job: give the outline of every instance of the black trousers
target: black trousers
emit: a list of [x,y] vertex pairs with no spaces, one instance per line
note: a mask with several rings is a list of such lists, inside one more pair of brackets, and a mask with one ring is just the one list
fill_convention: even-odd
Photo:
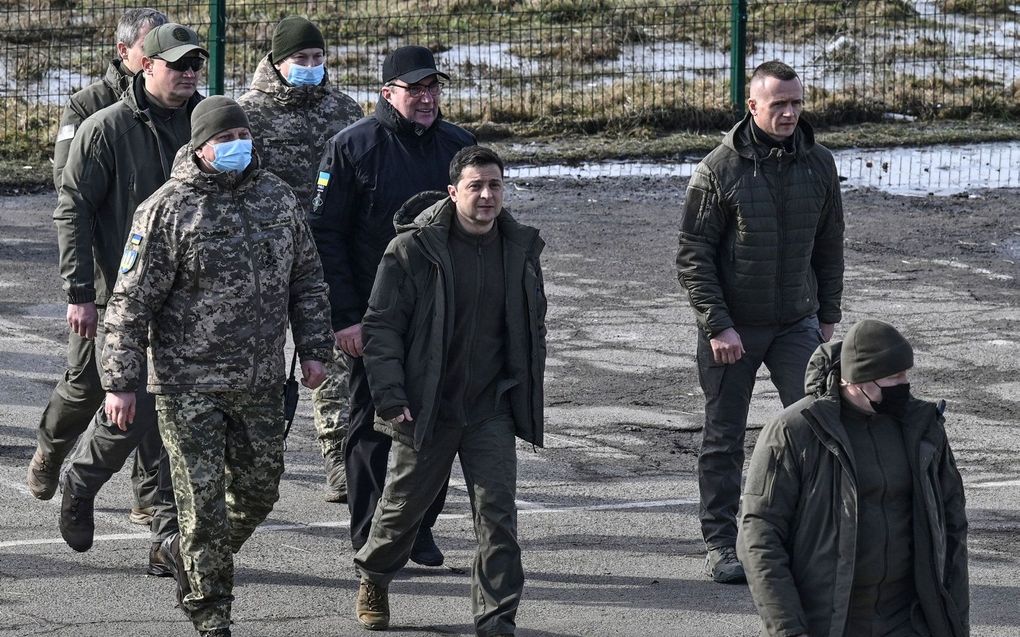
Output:
[[[384,487],[392,438],[373,429],[375,410],[370,391],[363,358],[350,358],[350,425],[348,429],[344,454],[348,494],[348,506],[351,518],[350,529],[352,545],[356,551],[367,542],[373,516]],[[427,510],[421,524],[422,529],[432,529],[445,504],[449,479]]]

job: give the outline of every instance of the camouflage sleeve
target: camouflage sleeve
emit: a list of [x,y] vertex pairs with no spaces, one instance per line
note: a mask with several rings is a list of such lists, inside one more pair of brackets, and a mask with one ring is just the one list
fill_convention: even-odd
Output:
[[68,158],[61,177],[61,186],[53,216],[58,235],[60,270],[68,303],[73,304],[92,302],[96,299],[93,247],[93,231],[96,215],[100,205],[105,199],[112,176],[113,154],[100,127],[91,119],[85,122],[71,141]]
[[719,245],[727,227],[727,212],[718,183],[711,171],[702,162],[696,169],[687,190],[678,239],[678,249],[676,260],[678,280],[687,292],[701,329],[711,336],[733,326],[725,301],[717,270],[717,257]]
[[295,345],[301,360],[317,360],[325,363],[332,360],[334,339],[330,324],[330,310],[327,287],[324,281],[320,259],[307,224],[303,217],[303,212],[295,198],[293,211],[294,261],[291,272],[289,288],[289,316]]
[[398,235],[388,246],[379,265],[363,324],[364,362],[373,401],[379,414],[389,414],[398,406],[409,406],[405,385],[405,336],[409,329],[416,302],[413,282],[404,261],[397,257],[398,245],[401,239]]
[[107,334],[101,360],[101,380],[106,391],[133,391],[146,380],[142,376],[148,341],[149,323],[162,306],[175,281],[179,263],[177,242],[167,227],[162,202],[167,189],[162,188],[137,208],[121,262],[115,287],[107,307],[104,324]]

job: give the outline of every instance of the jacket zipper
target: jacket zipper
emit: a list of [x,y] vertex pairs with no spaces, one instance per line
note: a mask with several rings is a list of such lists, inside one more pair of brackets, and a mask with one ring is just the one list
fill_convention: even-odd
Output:
[[777,258],[776,283],[775,287],[776,293],[776,319],[778,323],[783,323],[782,291],[785,233],[785,216],[786,186],[783,171],[783,151],[779,150],[777,154],[777,178],[780,196],[777,202]]

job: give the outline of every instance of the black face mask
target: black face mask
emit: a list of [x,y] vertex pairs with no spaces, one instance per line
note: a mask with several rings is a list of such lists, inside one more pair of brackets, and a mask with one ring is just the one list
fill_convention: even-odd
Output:
[[869,397],[869,403],[876,413],[888,415],[895,417],[902,417],[905,412],[907,404],[910,398],[910,384],[908,383],[885,387],[875,384],[881,390],[881,402],[872,401]]

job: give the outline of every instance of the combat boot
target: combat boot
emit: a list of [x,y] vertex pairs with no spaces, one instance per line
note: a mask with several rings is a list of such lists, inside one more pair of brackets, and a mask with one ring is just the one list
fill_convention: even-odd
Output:
[[150,547],[148,568],[147,566],[146,575],[157,577],[173,577],[173,571],[172,562],[168,564],[160,550],[162,542],[153,542]]
[[356,615],[359,622],[368,630],[384,630],[389,626],[390,614],[388,599],[388,590],[384,587],[375,584],[366,579],[361,579],[356,604]]
[[41,500],[48,500],[52,498],[58,486],[59,480],[60,465],[47,459],[41,449],[37,448],[29,464],[27,478],[27,486],[34,497]]
[[231,632],[228,626],[223,628],[215,628],[217,629],[199,631],[200,637],[231,637]]
[[87,552],[93,544],[94,534],[94,499],[76,496],[66,485],[63,490],[59,523],[59,527],[62,537],[69,547],[78,552]]
[[705,573],[717,583],[740,583],[746,581],[744,569],[736,555],[735,546],[724,546],[717,548],[710,548],[706,556]]
[[342,450],[338,449],[329,452],[325,455],[324,460],[327,489],[326,502],[341,503],[347,503],[347,491],[345,467]]
[[191,592],[190,585],[180,552],[180,532],[175,532],[162,541],[159,550],[161,561],[168,566],[176,582],[176,598],[178,607],[190,618],[190,614],[183,604],[184,597]]
[[410,556],[411,561],[424,566],[428,566],[437,567],[442,565],[445,557],[435,542],[431,529],[420,526],[414,542]]

